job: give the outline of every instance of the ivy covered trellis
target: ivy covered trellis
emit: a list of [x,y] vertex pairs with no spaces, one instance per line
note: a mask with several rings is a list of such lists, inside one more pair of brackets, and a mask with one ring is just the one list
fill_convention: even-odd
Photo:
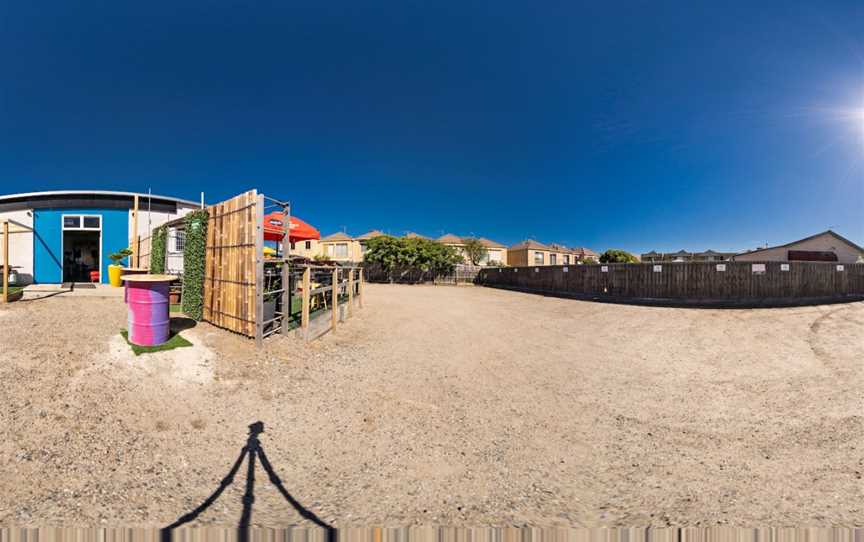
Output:
[[182,310],[188,316],[198,321],[202,320],[203,312],[203,300],[207,230],[209,214],[207,210],[197,210],[185,216],[185,245],[183,255],[183,269]]
[[167,227],[163,225],[158,227],[153,231],[151,243],[150,272],[156,274],[165,274],[166,259]]

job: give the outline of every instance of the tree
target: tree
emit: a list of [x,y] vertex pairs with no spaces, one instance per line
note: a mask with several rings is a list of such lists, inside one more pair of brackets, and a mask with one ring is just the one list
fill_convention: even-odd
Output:
[[638,259],[630,253],[619,249],[609,249],[600,255],[600,263],[638,263]]
[[472,238],[467,238],[463,240],[464,244],[463,252],[468,259],[473,265],[477,265],[488,256],[488,250],[478,239]]
[[431,240],[419,238],[398,238],[390,236],[378,236],[367,241],[367,248],[364,258],[364,262],[377,263],[390,272],[398,267],[413,268],[443,274],[451,273],[456,264],[462,261],[461,255],[454,247],[442,244]]

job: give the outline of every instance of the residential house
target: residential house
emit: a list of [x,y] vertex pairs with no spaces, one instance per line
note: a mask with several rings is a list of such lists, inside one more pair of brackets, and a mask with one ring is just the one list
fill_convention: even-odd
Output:
[[596,258],[596,254],[588,249],[573,249],[557,244],[546,245],[533,240],[527,239],[510,247],[507,251],[508,265],[513,266],[569,265],[578,263],[587,256]]
[[[507,246],[483,237],[477,239],[487,250],[486,256],[479,264],[483,266],[501,264],[506,264],[507,260]],[[461,237],[448,233],[437,238],[436,241],[443,244],[454,247],[463,257],[466,263],[471,263],[464,251],[466,241],[469,237]]]
[[318,254],[325,256],[329,259],[338,262],[358,262],[362,260],[359,244],[353,237],[344,232],[337,232],[320,239],[319,244],[319,250]]
[[843,263],[849,263],[864,262],[864,248],[843,237],[832,230],[828,230],[808,237],[779,246],[758,249],[734,255],[734,261],[778,261],[782,262],[803,261],[819,261]]

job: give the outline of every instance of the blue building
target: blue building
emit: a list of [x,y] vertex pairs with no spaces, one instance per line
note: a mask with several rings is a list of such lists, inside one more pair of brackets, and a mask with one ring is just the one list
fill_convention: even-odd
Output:
[[[8,219],[32,228],[33,232],[10,235],[10,263],[22,283],[41,283],[90,282],[91,272],[98,271],[100,282],[107,283],[108,275],[109,255],[130,246],[135,234],[148,238],[153,228],[200,208],[200,203],[165,196],[107,191],[54,191],[14,194],[0,196],[0,222]],[[137,199],[137,220],[134,217]],[[137,233],[132,231],[137,221]]]

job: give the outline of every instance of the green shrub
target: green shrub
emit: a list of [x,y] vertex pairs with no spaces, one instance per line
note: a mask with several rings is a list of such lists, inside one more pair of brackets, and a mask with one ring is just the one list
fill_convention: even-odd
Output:
[[163,225],[154,230],[151,241],[150,272],[154,274],[161,274],[165,273],[166,254],[167,228]]
[[207,230],[209,213],[205,210],[197,210],[185,216],[185,229],[186,235],[183,259],[184,263],[182,298],[182,304],[183,312],[191,318],[200,321],[203,315],[203,299]]
[[113,263],[113,265],[121,265],[123,260],[132,255],[133,251],[128,247],[114,253],[111,253],[108,257]]
[[391,236],[380,236],[368,240],[364,261],[370,263],[376,263],[388,270],[392,270],[398,267],[403,268],[412,268],[422,271],[430,271],[440,274],[448,274],[452,272],[456,264],[461,263],[463,259],[459,252],[453,247],[431,240],[420,238],[398,238]]
[[632,254],[623,250],[617,249],[608,249],[602,254],[601,254],[599,259],[601,263],[638,263],[639,260]]

